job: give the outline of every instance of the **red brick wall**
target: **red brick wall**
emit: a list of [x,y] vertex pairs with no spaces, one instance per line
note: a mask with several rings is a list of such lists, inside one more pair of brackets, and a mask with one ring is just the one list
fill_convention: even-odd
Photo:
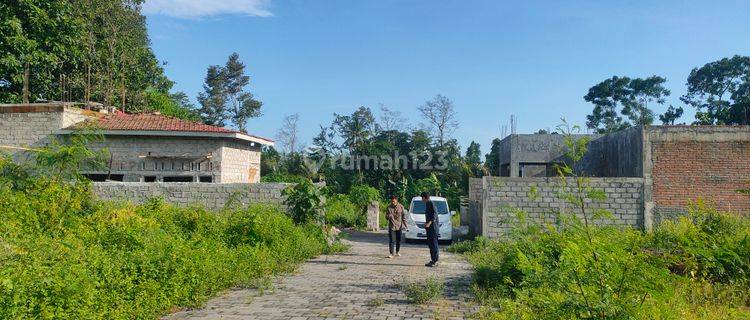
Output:
[[683,141],[655,141],[651,144],[653,164],[653,198],[657,207],[677,209],[684,208],[686,204],[699,198],[714,205],[721,210],[729,210],[746,214],[750,213],[750,197],[738,194],[735,190],[748,188],[748,182],[750,178],[750,141],[713,142]]

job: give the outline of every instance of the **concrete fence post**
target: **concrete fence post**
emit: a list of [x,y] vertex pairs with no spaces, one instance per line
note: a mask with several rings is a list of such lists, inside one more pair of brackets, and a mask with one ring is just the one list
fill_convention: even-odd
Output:
[[371,231],[379,231],[379,217],[380,213],[379,206],[379,202],[374,201],[367,205],[367,229]]

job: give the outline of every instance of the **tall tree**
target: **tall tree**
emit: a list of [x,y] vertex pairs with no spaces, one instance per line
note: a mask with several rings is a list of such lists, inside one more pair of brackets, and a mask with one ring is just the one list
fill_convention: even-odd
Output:
[[481,159],[481,155],[480,144],[475,142],[476,141],[471,141],[471,142],[469,146],[466,151],[465,160],[468,164],[480,164],[482,163]]
[[490,174],[499,176],[501,175],[500,168],[500,160],[501,144],[502,140],[498,138],[494,138],[491,144],[491,148],[489,153],[485,155],[485,162],[484,164]]
[[284,117],[281,128],[279,128],[276,136],[278,141],[281,143],[286,153],[290,154],[299,152],[301,148],[299,141],[299,132],[298,128],[299,114],[292,114]]
[[342,115],[334,114],[333,126],[338,134],[343,140],[343,146],[348,149],[351,154],[355,154],[364,150],[370,138],[375,136],[379,132],[380,128],[370,108],[362,106],[350,115]]
[[143,0],[69,0],[51,1],[29,0],[0,1],[0,87],[0,100],[8,102],[32,101],[38,99],[72,101],[96,101],[116,106],[128,111],[142,111],[148,109],[149,89],[167,94],[173,83],[164,76],[162,67],[151,50],[144,17],[139,10]]
[[666,112],[663,114],[658,116],[663,125],[674,125],[675,121],[681,117],[684,111],[682,107],[674,108],[674,107],[670,105]]
[[225,74],[225,92],[228,98],[230,112],[232,123],[242,132],[246,132],[246,123],[251,118],[257,117],[261,115],[260,109],[262,105],[261,101],[256,100],[250,92],[245,91],[245,87],[249,84],[250,77],[245,74],[245,64],[240,61],[238,53],[232,53],[229,57],[223,70]]
[[696,114],[696,124],[750,124],[750,57],[736,55],[731,58],[724,58],[720,60],[708,63],[701,67],[693,69],[688,77],[687,82],[688,89],[686,94],[681,97],[682,101],[698,110]]
[[393,110],[389,107],[382,104],[381,103],[380,108],[379,125],[383,131],[394,131],[399,130],[404,131],[408,130],[408,126],[409,126],[407,122],[399,111]]
[[654,119],[654,113],[648,104],[655,103],[661,105],[665,102],[666,98],[671,92],[662,85],[666,82],[665,78],[658,76],[652,76],[645,79],[637,78],[632,79],[628,85],[628,93],[623,102],[623,106],[622,114],[627,116],[630,120],[632,125],[649,125],[653,123]]
[[197,100],[201,106],[198,110],[199,115],[204,123],[217,126],[224,126],[228,118],[228,114],[226,108],[227,95],[224,89],[226,81],[224,73],[221,66],[215,65],[208,67],[203,87],[204,92],[199,93]]
[[[594,108],[591,114],[587,116],[587,125],[590,129],[594,129],[599,133],[609,133],[618,131],[632,126],[653,124],[654,113],[650,106],[653,102],[661,106],[671,92],[663,86],[667,79],[659,76],[652,76],[644,79],[614,76],[592,87],[584,98],[588,102],[594,103]],[[628,120],[624,120],[621,115],[627,116]]]
[[244,91],[250,79],[245,73],[245,65],[240,61],[238,53],[232,53],[224,66],[212,65],[207,68],[207,73],[204,83],[204,92],[199,94],[198,100],[201,105],[199,112],[204,123],[213,125],[224,126],[229,120],[240,132],[246,132],[246,124],[249,119],[260,116],[262,103],[254,98],[250,92]]
[[628,127],[628,125],[619,114],[618,109],[621,105],[624,98],[629,94],[628,89],[630,78],[614,76],[603,81],[590,88],[588,92],[584,97],[585,101],[594,104],[594,108],[591,114],[587,116],[587,125],[590,129],[594,129],[599,133],[608,133],[618,131]]
[[425,127],[429,129],[437,139],[438,147],[442,148],[446,140],[450,135],[457,128],[459,124],[456,118],[457,114],[454,108],[453,102],[448,98],[439,94],[432,99],[417,108],[426,121]]
[[39,99],[54,99],[53,88],[62,65],[67,61],[75,60],[75,54],[81,51],[77,43],[79,33],[79,25],[73,14],[74,7],[67,1],[18,0],[16,1],[1,1],[0,7],[0,98],[4,101],[20,101],[27,102]]

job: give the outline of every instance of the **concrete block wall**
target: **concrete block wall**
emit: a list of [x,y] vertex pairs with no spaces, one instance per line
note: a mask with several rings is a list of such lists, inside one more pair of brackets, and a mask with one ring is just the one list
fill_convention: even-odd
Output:
[[[557,178],[520,178],[498,177],[484,177],[482,188],[482,235],[494,238],[501,237],[514,227],[514,219],[516,210],[520,210],[526,213],[528,218],[540,222],[552,224],[558,224],[556,212],[574,213],[580,217],[581,213],[557,197],[557,192],[561,191],[561,181]],[[643,198],[644,186],[644,178],[590,178],[590,185],[605,192],[607,199],[601,202],[589,202],[590,209],[604,209],[610,211],[614,216],[610,219],[596,221],[597,224],[604,224],[642,228],[644,224]],[[568,182],[571,186],[575,181],[569,178]]]
[[63,127],[86,119],[86,111],[67,106],[62,104],[39,104],[17,105],[4,105],[0,106],[0,137],[0,145],[19,147],[28,147],[43,146],[50,142],[49,136],[54,133],[59,129]]
[[[214,182],[222,182],[220,178],[221,151],[223,141],[215,139],[179,137],[141,136],[106,136],[104,140],[93,144],[91,149],[107,149],[112,157],[112,167],[111,174],[123,174],[125,182],[140,182],[143,176],[156,176],[159,181],[164,176],[212,176]],[[91,171],[87,173],[108,173],[108,168],[101,171]],[[211,158],[207,158],[210,154]]]
[[254,183],[260,181],[260,158],[261,154],[260,145],[250,146],[248,144],[226,141],[221,150],[221,181],[224,183]]
[[284,197],[281,191],[292,184],[284,183],[237,183],[225,184],[203,183],[131,183],[109,182],[94,182],[93,187],[93,194],[101,200],[125,201],[135,203],[142,203],[152,197],[162,197],[168,202],[180,206],[186,206],[195,204],[200,205],[210,210],[219,210],[225,207],[231,200],[234,204],[242,206],[256,203],[278,205],[283,206]]

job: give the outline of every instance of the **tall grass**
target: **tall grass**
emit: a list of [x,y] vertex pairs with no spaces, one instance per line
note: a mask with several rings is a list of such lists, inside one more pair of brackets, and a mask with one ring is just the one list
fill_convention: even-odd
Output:
[[[482,238],[475,242],[457,243],[451,250],[465,253],[475,270],[475,292],[487,308],[480,317],[492,319],[568,319],[572,318],[665,319],[750,319],[750,223],[748,219],[716,211],[701,205],[690,208],[690,213],[677,221],[664,223],[652,233],[609,227],[590,227],[588,234],[578,227],[559,230],[534,226],[520,227],[506,239],[492,240]],[[593,263],[585,258],[588,252],[596,252],[600,263]]]
[[120,204],[94,201],[91,196],[90,184],[83,180],[74,181],[56,178],[36,177],[9,162],[0,162],[0,248],[0,319],[118,319],[153,318],[177,308],[199,306],[216,293],[231,286],[251,285],[254,279],[294,269],[299,262],[324,252],[328,247],[325,235],[319,226],[296,223],[276,207],[254,206],[245,209],[220,212],[209,212],[199,207],[177,208],[157,199],[142,205]]

